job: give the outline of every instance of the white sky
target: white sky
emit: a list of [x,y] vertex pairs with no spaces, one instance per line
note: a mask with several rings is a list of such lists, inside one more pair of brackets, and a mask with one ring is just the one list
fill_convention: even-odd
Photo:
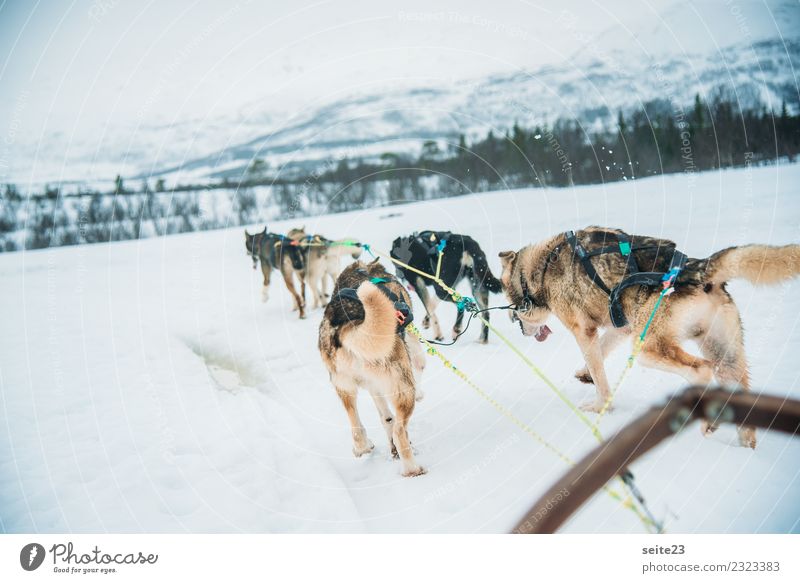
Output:
[[42,161],[63,159],[62,175],[71,175],[70,162],[90,151],[99,161],[109,146],[124,152],[139,139],[137,152],[149,151],[150,139],[167,126],[187,128],[218,137],[242,120],[258,128],[313,104],[323,104],[350,94],[375,93],[392,88],[444,83],[533,68],[567,59],[594,37],[599,48],[623,50],[633,60],[654,49],[684,52],[713,50],[716,46],[783,34],[796,37],[800,8],[797,0],[406,0],[391,2],[382,0],[0,0],[0,183],[24,170],[32,181],[42,174]]

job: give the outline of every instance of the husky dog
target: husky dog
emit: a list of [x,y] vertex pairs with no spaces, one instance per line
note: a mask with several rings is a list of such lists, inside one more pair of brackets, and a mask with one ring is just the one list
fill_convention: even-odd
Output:
[[[707,385],[715,379],[723,385],[749,390],[750,386],[740,316],[732,298],[726,290],[726,283],[732,279],[744,279],[755,284],[775,284],[800,274],[800,245],[773,246],[753,245],[726,248],[705,259],[691,259],[676,251],[674,242],[668,240],[628,235],[620,230],[591,227],[580,231],[561,234],[519,250],[499,253],[503,266],[501,278],[506,296],[516,307],[511,319],[518,320],[523,334],[544,341],[551,332],[545,322],[552,313],[572,332],[584,356],[586,366],[575,374],[578,380],[596,385],[596,400],[582,407],[589,411],[599,412],[611,395],[603,360],[624,339],[643,330],[663,287],[657,282],[678,255],[683,264],[674,282],[674,293],[665,298],[653,317],[639,359],[643,365],[675,373],[696,384]],[[754,448],[756,443],[755,431],[749,427],[739,427],[739,438],[742,445]],[[685,340],[695,341],[703,357],[690,355],[680,345]],[[652,280],[654,284],[622,285],[633,272],[645,277],[633,282]],[[702,432],[707,433],[716,428],[705,424]]]
[[[390,253],[391,257],[425,273],[435,274],[438,263],[439,248],[443,247],[440,277],[446,285],[453,289],[465,278],[469,279],[472,289],[472,294],[480,310],[487,308],[489,303],[489,293],[501,293],[501,282],[491,272],[485,254],[475,240],[468,236],[448,232],[424,231],[407,237],[400,237],[394,240]],[[423,303],[427,314],[421,323],[426,330],[432,322],[436,340],[440,341],[444,339],[435,310],[440,300],[452,302],[453,297],[432,280],[424,277],[402,266],[397,266],[398,275],[410,284]],[[465,310],[459,308],[452,334],[454,340],[460,335]],[[488,340],[488,328],[484,323],[479,341],[485,344]],[[429,293],[428,286],[433,287],[434,294]],[[483,318],[489,319],[488,311]]]
[[[286,286],[293,298],[294,308],[298,310],[300,319],[305,318],[305,268],[302,253],[300,249],[287,243],[286,238],[278,234],[268,233],[266,226],[263,231],[252,235],[245,228],[245,242],[248,255],[252,258],[254,270],[260,261],[263,277],[262,302],[268,301],[269,295],[269,288],[272,269],[278,269],[283,277]],[[295,288],[293,278],[296,274],[301,286],[301,294],[298,294]]]
[[303,256],[306,267],[306,280],[310,288],[313,302],[312,308],[323,307],[328,303],[328,278],[333,288],[340,273],[341,257],[349,255],[355,260],[361,256],[362,248],[359,242],[349,239],[344,239],[333,241],[319,235],[308,235],[303,227],[292,229],[287,233],[287,237],[297,242],[303,252]]
[[[366,389],[373,399],[387,435],[391,452],[403,462],[403,476],[416,476],[425,472],[415,460],[407,433],[407,426],[416,402],[421,396],[416,389],[416,375],[421,374],[425,364],[423,351],[417,339],[405,333],[404,326],[413,319],[409,309],[410,299],[402,285],[376,261],[366,264],[358,261],[345,268],[338,279],[330,301],[325,309],[319,331],[319,350],[330,375],[331,381],[345,408],[351,424],[354,445],[353,454],[358,457],[373,450],[374,446],[367,436],[358,414],[356,403],[358,388]],[[389,405],[390,400],[394,410],[394,414]]]

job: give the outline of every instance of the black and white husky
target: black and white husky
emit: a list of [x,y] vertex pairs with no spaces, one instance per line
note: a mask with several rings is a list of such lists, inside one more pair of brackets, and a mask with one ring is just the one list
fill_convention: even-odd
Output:
[[[476,241],[469,236],[442,231],[425,231],[395,239],[389,255],[415,269],[435,275],[440,247],[443,253],[440,271],[440,277],[448,287],[455,288],[465,277],[470,282],[473,296],[479,309],[487,309],[489,302],[489,293],[501,293],[502,289],[501,283],[491,272],[485,254]],[[422,324],[427,329],[432,323],[436,339],[440,341],[444,339],[435,311],[440,300],[453,302],[451,295],[431,280],[401,266],[397,266],[397,272],[400,277],[413,286],[413,289],[422,301],[427,313]],[[453,331],[453,340],[461,333],[464,311],[459,307]],[[488,342],[488,328],[484,323],[480,338],[481,343]],[[429,286],[433,288],[434,293],[430,294]],[[488,320],[489,316],[488,312],[483,316]]]

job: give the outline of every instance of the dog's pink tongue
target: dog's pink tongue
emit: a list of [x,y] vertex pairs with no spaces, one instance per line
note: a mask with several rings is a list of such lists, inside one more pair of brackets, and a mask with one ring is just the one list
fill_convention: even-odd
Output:
[[551,329],[546,325],[542,325],[539,329],[535,335],[535,339],[540,342],[542,342],[546,340],[548,336],[552,333]]

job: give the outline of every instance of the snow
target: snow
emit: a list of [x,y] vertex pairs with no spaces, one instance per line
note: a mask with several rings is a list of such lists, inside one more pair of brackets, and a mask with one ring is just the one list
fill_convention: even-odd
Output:
[[[435,359],[429,359],[422,386],[426,394],[414,413],[409,434],[428,475],[402,479],[399,462],[390,460],[378,417],[369,398],[360,398],[361,416],[377,449],[368,457],[353,458],[347,418],[315,348],[320,310],[298,321],[286,289],[274,277],[269,304],[260,303],[260,274],[252,271],[239,228],[148,240],[0,255],[3,301],[0,306],[0,529],[9,532],[505,532],[565,469],[563,463],[503,417]],[[572,189],[505,191],[384,209],[304,219],[307,230],[333,237],[355,236],[382,250],[399,234],[433,227],[471,234],[481,243],[497,272],[497,251],[519,247],[565,229],[598,224],[672,238],[689,254],[700,258],[728,245],[754,242],[780,244],[798,240],[800,165],[784,165],[695,175],[678,175]],[[800,440],[762,431],[755,452],[737,446],[735,430],[727,426],[705,439],[694,425],[632,466],[638,482],[656,516],[665,518],[669,532],[798,532]],[[482,388],[574,459],[596,445],[587,428],[493,335],[488,346],[477,345],[477,324],[444,353]],[[740,281],[729,285],[743,316],[754,388],[774,395],[800,397],[796,363],[800,281],[758,290]],[[551,339],[541,344],[522,337],[504,314],[495,314],[493,321],[577,403],[592,393],[571,376],[582,362],[570,333],[553,321]],[[600,427],[605,435],[684,386],[680,378],[636,366]],[[571,532],[641,532],[639,521],[605,495],[598,495],[565,526]],[[628,353],[621,348],[609,361],[609,378],[616,379]],[[456,311],[447,304],[438,311],[444,327],[452,324]],[[270,228],[281,232],[297,223],[275,223]]]

